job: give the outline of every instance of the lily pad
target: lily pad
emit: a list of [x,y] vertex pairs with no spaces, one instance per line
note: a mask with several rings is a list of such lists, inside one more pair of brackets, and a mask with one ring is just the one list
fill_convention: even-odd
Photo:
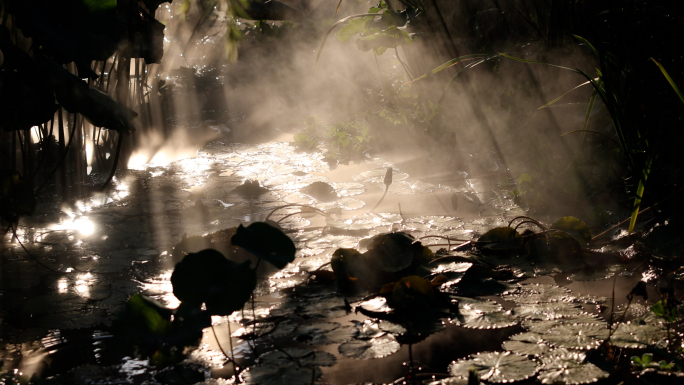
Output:
[[512,253],[522,248],[523,244],[522,238],[516,230],[510,227],[497,227],[489,231],[479,238],[477,242],[478,247],[484,252],[501,253]]
[[337,193],[341,197],[346,197],[358,195],[362,194],[365,190],[364,185],[360,183],[344,182],[339,182],[337,183],[331,183]]
[[551,347],[544,341],[541,334],[532,332],[526,332],[511,336],[509,340],[503,342],[503,348],[514,353],[525,355],[539,356],[550,351]]
[[260,365],[252,366],[243,371],[240,375],[244,383],[250,385],[279,385],[283,384],[296,385],[310,385],[313,380],[320,378],[322,374],[320,370],[317,366],[309,367],[299,367],[293,364],[269,364],[267,365]]
[[576,238],[581,244],[585,244],[589,243],[592,237],[591,234],[591,230],[587,224],[580,220],[574,217],[570,216],[566,216],[558,220],[552,224],[550,228],[553,229],[560,230],[569,234]]
[[511,291],[504,296],[504,299],[513,301],[519,304],[532,304],[539,303],[562,302],[571,302],[576,298],[570,294],[570,290],[562,287],[544,284],[524,284],[518,286],[517,289]]
[[295,340],[312,345],[322,345],[345,342],[350,340],[355,336],[357,331],[355,327],[351,326],[346,326],[342,327],[338,322],[316,322],[312,324],[299,326],[296,331],[292,334]]
[[208,310],[212,315],[228,315],[243,307],[251,295],[256,286],[256,272],[249,268],[250,260],[240,264],[227,260],[219,251],[208,249],[196,253],[191,253],[184,257],[182,261],[177,264],[171,277],[174,295],[181,301],[199,307],[203,302]]
[[[379,168],[376,169],[365,171],[357,174],[353,176],[353,179],[361,183],[383,183],[384,185],[385,176],[387,172],[387,168]],[[399,171],[393,170],[392,174],[392,178],[393,182],[394,182],[406,179],[409,175],[405,173]]]
[[299,192],[309,195],[318,200],[322,202],[329,202],[337,200],[339,197],[335,190],[335,188],[329,184],[325,182],[320,181],[316,181],[309,185],[301,188]]
[[327,352],[317,351],[310,348],[283,348],[285,349],[276,350],[266,353],[258,358],[261,365],[281,365],[284,363],[292,363],[298,366],[310,367],[315,366],[331,366],[335,364],[337,360],[333,355]]
[[531,377],[538,371],[538,365],[524,356],[514,354],[510,352],[481,352],[470,356],[470,359],[456,361],[450,364],[448,369],[451,375],[456,377],[467,378],[470,369],[474,367],[477,369],[480,379],[494,383],[501,383],[521,381]]
[[386,334],[379,337],[368,340],[351,340],[339,346],[339,352],[343,355],[350,358],[363,359],[380,358],[388,356],[395,353],[401,348],[395,337],[389,334]]
[[366,213],[347,219],[328,219],[327,222],[329,226],[344,230],[369,230],[381,226],[388,226],[402,221],[403,219],[399,214],[381,213]]
[[263,336],[271,332],[276,328],[276,324],[271,322],[259,322],[239,329],[230,335],[231,337],[250,340],[258,338]]
[[613,345],[617,347],[635,349],[643,349],[650,345],[655,345],[659,342],[667,337],[667,331],[661,326],[647,324],[643,325],[632,323],[622,323],[617,328],[610,340]]
[[607,328],[594,324],[564,324],[552,328],[542,336],[549,343],[555,346],[569,349],[586,350],[596,349],[608,336],[610,332]]
[[513,313],[517,316],[522,318],[531,319],[548,320],[565,317],[576,316],[582,314],[583,310],[578,305],[562,302],[553,302],[555,303],[523,304],[514,308],[513,309]]
[[251,253],[269,262],[280,269],[294,260],[296,249],[291,239],[280,230],[264,222],[255,222],[247,227],[239,226],[235,234],[231,239],[232,245],[241,246]]
[[560,384],[575,385],[592,383],[609,376],[609,374],[591,363],[585,363],[585,355],[560,350],[562,352],[552,351],[542,357],[542,366],[538,378],[543,384]]

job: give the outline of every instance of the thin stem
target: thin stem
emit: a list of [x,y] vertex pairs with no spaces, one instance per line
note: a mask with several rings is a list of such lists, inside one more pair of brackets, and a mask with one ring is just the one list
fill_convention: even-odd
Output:
[[381,198],[371,210],[369,210],[369,212],[373,212],[379,205],[384,199],[388,191],[390,185],[386,185],[385,191],[384,192]]
[[108,178],[103,184],[100,189],[101,190],[105,190],[113,178],[115,173],[117,169],[119,158],[123,140],[123,134],[119,132],[118,135],[117,147],[113,164],[112,169]]

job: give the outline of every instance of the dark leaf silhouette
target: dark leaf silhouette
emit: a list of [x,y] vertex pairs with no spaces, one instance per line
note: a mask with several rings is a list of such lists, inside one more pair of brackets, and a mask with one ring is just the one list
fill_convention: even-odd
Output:
[[231,239],[231,244],[242,247],[251,253],[281,269],[294,260],[296,249],[294,244],[291,239],[280,230],[264,222],[255,222],[247,227],[239,226],[236,233]]

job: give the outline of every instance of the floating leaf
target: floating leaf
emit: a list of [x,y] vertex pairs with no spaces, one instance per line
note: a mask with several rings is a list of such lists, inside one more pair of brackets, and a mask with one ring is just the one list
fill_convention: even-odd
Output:
[[501,253],[512,253],[522,248],[523,244],[522,238],[516,230],[510,227],[497,227],[489,231],[479,238],[476,245],[484,252]]
[[591,230],[588,225],[582,221],[574,217],[570,216],[566,216],[558,220],[552,224],[550,228],[563,231],[571,235],[583,244],[588,244],[592,237],[591,234]]
[[466,297],[458,297],[452,296],[452,300],[458,300],[458,310],[459,314],[457,317],[463,327],[477,329],[490,329],[510,327],[517,324],[518,320],[511,316],[510,312],[504,312],[502,306],[494,301],[474,299]]
[[232,334],[231,333],[231,337],[249,340],[255,339],[263,336],[272,332],[276,328],[276,324],[271,322],[259,322],[239,329]]
[[516,354],[539,356],[550,351],[551,349],[549,345],[547,345],[543,339],[541,334],[532,332],[525,332],[527,333],[522,333],[511,336],[509,340],[503,342],[503,348]]
[[402,221],[402,217],[398,214],[380,213],[366,213],[347,219],[341,219],[327,220],[327,224],[332,227],[338,228],[344,230],[369,230],[381,226],[388,226]]
[[250,385],[279,385],[283,384],[294,385],[310,385],[312,381],[318,379],[322,374],[319,368],[315,366],[311,367],[299,367],[293,364],[269,364],[267,365],[260,365],[252,366],[243,371],[240,375],[244,383]]
[[382,336],[368,340],[355,340],[349,341],[339,346],[339,352],[346,357],[360,359],[381,358],[395,353],[400,350],[400,345],[394,336],[387,334]]
[[538,378],[543,384],[563,384],[572,385],[593,383],[600,379],[607,378],[610,374],[590,363],[584,363],[585,355],[561,350],[559,351],[552,351],[548,354],[542,356],[542,364]]
[[647,324],[643,325],[632,323],[622,323],[617,328],[610,340],[613,345],[617,347],[635,349],[643,349],[650,345],[655,345],[659,342],[667,337],[667,331],[661,326]]
[[562,302],[569,302],[574,300],[574,297],[570,295],[571,291],[568,289],[558,286],[543,284],[524,284],[518,286],[516,290],[512,290],[504,296],[504,299],[513,301],[519,304],[532,304],[539,303]]
[[346,197],[353,196],[361,194],[365,191],[364,185],[360,183],[346,182],[339,182],[335,183],[331,183],[337,193],[341,197]]
[[471,359],[455,361],[449,365],[449,373],[456,377],[467,378],[471,368],[475,367],[480,375],[480,379],[494,383],[501,383],[519,381],[524,380],[532,376],[537,372],[538,368],[537,364],[526,357],[506,352],[502,353],[498,352],[481,352],[470,356]]
[[256,286],[256,272],[249,268],[250,260],[239,264],[228,260],[218,251],[211,249],[207,249],[196,253],[191,253],[184,257],[182,261],[177,264],[171,277],[174,295],[180,300],[198,307],[205,302],[208,311],[213,315],[228,315],[243,307],[251,295]]
[[534,303],[530,304],[524,304],[513,308],[513,313],[517,316],[523,318],[530,319],[549,320],[559,318],[579,315],[582,313],[582,309],[578,305],[562,302],[556,302],[552,303],[542,303],[538,304]]
[[294,339],[300,342],[304,342],[311,345],[322,345],[345,342],[350,340],[356,335],[357,331],[355,327],[349,326],[340,327],[340,324],[336,322],[317,322],[312,324],[299,326],[292,335]]
[[569,349],[588,350],[597,348],[608,336],[610,332],[608,329],[596,324],[564,324],[552,328],[542,336],[549,343],[555,346]]
[[264,222],[255,222],[247,227],[239,226],[235,234],[231,239],[232,245],[241,246],[251,253],[269,262],[280,269],[281,269],[294,260],[296,249],[291,239],[280,230]]
[[319,351],[308,348],[284,348],[266,353],[259,357],[259,363],[263,365],[281,365],[285,363],[291,363],[297,366],[311,367],[314,366],[331,366],[335,364],[336,358],[331,354],[327,352]]
[[[353,176],[353,179],[358,182],[365,183],[383,183],[384,185],[385,176],[387,173],[387,169],[383,168],[379,168],[359,173]],[[394,182],[406,179],[409,175],[405,173],[398,171],[394,170],[392,173],[392,181]]]
[[300,189],[299,188],[299,192],[309,195],[318,200],[322,202],[329,202],[337,200],[339,198],[336,192],[334,187],[329,184],[321,181],[317,181],[313,183]]

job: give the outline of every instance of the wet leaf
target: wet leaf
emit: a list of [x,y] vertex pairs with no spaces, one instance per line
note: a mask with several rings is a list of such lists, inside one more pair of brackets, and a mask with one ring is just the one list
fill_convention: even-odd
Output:
[[456,318],[461,322],[461,326],[468,328],[481,329],[490,329],[510,327],[520,322],[508,312],[503,311],[503,307],[494,301],[452,296],[451,298],[458,301],[458,314]]
[[321,181],[317,181],[313,183],[300,189],[299,188],[299,192],[309,195],[318,200],[322,202],[329,202],[334,201],[338,199],[338,195],[336,192],[334,187],[329,184]]
[[514,301],[519,304],[532,304],[539,303],[562,302],[568,302],[573,301],[575,297],[570,295],[571,291],[563,287],[544,284],[525,284],[521,285],[518,285],[517,289],[511,291],[504,296],[504,299]]
[[607,328],[594,324],[564,324],[552,328],[542,336],[549,343],[555,346],[569,349],[588,350],[597,348],[608,336],[610,332]]
[[[387,173],[387,168],[379,168],[359,173],[353,176],[353,179],[361,183],[380,183],[384,184],[385,176]],[[393,170],[392,175],[392,181],[394,182],[402,180],[408,178],[408,174],[399,171]]]
[[326,220],[327,224],[332,227],[338,228],[344,230],[369,230],[381,226],[388,226],[402,221],[402,217],[398,214],[380,213],[366,213],[347,219],[342,219]]
[[365,191],[364,185],[360,183],[344,182],[339,182],[335,183],[331,183],[337,193],[341,197],[346,197],[353,196],[361,194]]
[[367,252],[363,254],[364,259],[369,265],[370,269],[394,273],[406,268],[414,262],[414,258],[419,257],[422,250],[422,245],[418,242],[411,235],[401,232],[378,234],[370,239]]
[[537,364],[526,357],[506,352],[502,353],[498,352],[482,352],[470,356],[470,359],[453,362],[449,366],[449,373],[456,377],[468,378],[468,373],[471,368],[476,367],[481,379],[487,381],[494,383],[499,383],[519,381],[524,380],[534,375],[538,370]]
[[319,368],[315,366],[311,367],[299,367],[293,364],[270,364],[266,365],[258,365],[249,367],[240,375],[244,383],[250,385],[279,385],[283,384],[300,385],[310,385],[312,381],[318,379],[322,374]]
[[171,277],[174,295],[180,300],[198,307],[205,302],[208,311],[213,315],[228,315],[243,307],[251,295],[256,286],[256,272],[249,268],[249,261],[239,264],[228,260],[218,251],[211,249],[207,249],[200,252],[188,254],[177,264]]
[[311,367],[318,366],[333,366],[337,360],[333,355],[327,352],[319,351],[308,348],[284,348],[266,353],[259,357],[259,365],[281,365],[285,363],[291,363],[297,366]]
[[239,226],[236,233],[231,239],[231,244],[243,247],[249,252],[281,269],[294,260],[296,249],[291,239],[280,230],[264,222],[255,222],[247,227]]
[[552,351],[548,354],[542,356],[542,364],[538,378],[543,384],[564,384],[571,385],[592,383],[604,378],[607,378],[609,374],[591,363],[584,363],[585,355],[569,352],[564,352]]
[[513,307],[513,312],[516,316],[527,319],[550,320],[565,317],[570,317],[580,315],[583,311],[578,305],[562,302],[556,302],[552,303],[542,303],[538,304],[534,303],[530,304],[523,304],[514,308]]
[[660,326],[647,324],[643,325],[632,323],[621,323],[612,335],[610,340],[613,345],[617,347],[633,349],[643,349],[650,345],[656,345],[662,340],[667,338],[667,330]]
[[335,343],[342,343],[350,340],[357,334],[357,329],[352,326],[340,326],[340,324],[336,322],[318,322],[308,325],[299,326],[293,334],[295,340],[312,345],[325,345]]
[[541,334],[532,332],[527,332],[525,333],[521,333],[510,337],[508,341],[503,341],[503,348],[514,353],[522,355],[528,355],[539,356],[550,351],[551,347],[545,343]]
[[306,243],[307,247],[314,249],[337,248],[351,248],[355,247],[358,243],[358,239],[354,237],[337,235],[325,235],[312,240]]
[[479,238],[477,245],[483,252],[502,253],[512,253],[521,249],[523,245],[522,237],[520,235],[515,229],[508,227],[497,227],[489,231]]
[[263,336],[271,332],[276,328],[276,324],[271,322],[259,322],[239,329],[230,335],[231,337],[249,340],[255,339]]
[[560,219],[553,223],[550,228],[553,229],[560,230],[569,234],[576,238],[580,243],[585,244],[589,243],[592,237],[591,234],[591,230],[588,225],[582,221],[576,218],[571,216],[567,216]]
[[400,344],[396,340],[394,336],[388,334],[368,340],[355,340],[349,341],[339,346],[339,352],[346,357],[361,359],[382,358],[397,352],[400,348]]

